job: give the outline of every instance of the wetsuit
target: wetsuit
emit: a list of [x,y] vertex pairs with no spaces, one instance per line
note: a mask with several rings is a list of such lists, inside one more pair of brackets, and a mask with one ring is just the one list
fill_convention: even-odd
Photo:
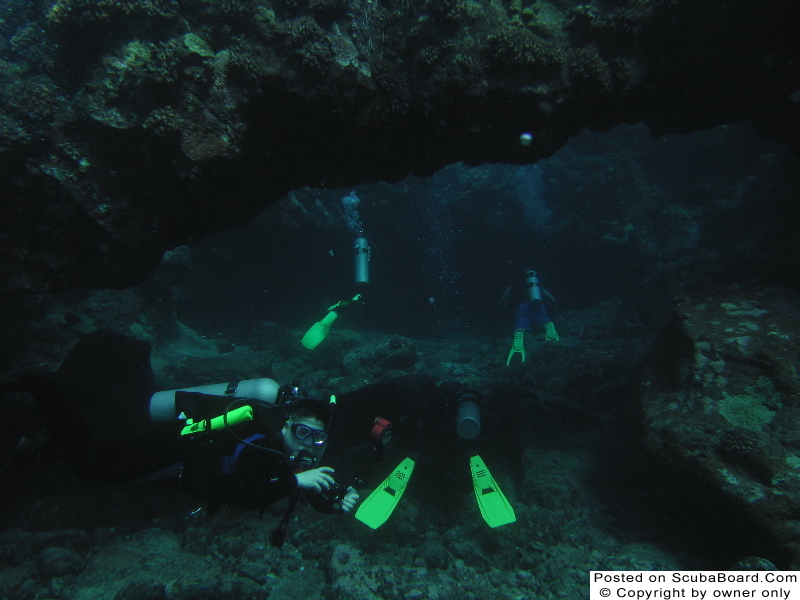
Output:
[[[299,489],[295,475],[299,470],[291,466],[285,456],[238,442],[225,432],[216,433],[216,439],[188,449],[184,457],[182,483],[191,493],[200,499],[209,501],[212,511],[224,503],[242,509],[261,509],[291,495]],[[248,444],[281,452],[282,438],[280,432],[269,435],[256,431],[244,439]],[[312,506],[321,512],[333,513],[335,501],[319,493],[306,491],[306,495]]]
[[534,301],[527,301],[519,304],[515,312],[515,324],[514,322],[515,331],[535,332],[552,320],[548,314],[545,304],[540,300]]

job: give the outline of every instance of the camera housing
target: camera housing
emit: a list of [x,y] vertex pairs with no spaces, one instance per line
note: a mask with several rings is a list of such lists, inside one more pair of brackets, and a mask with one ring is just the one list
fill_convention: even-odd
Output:
[[338,484],[334,484],[322,492],[322,496],[329,500],[333,504],[340,502],[344,499],[347,493],[347,488],[344,486]]

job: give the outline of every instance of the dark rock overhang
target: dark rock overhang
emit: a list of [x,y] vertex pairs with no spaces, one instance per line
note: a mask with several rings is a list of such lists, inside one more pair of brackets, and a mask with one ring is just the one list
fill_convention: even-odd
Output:
[[[605,130],[619,123],[645,121],[655,135],[686,132],[744,120],[797,153],[800,128],[800,5],[794,2],[663,0],[581,4],[566,1],[492,0],[233,0],[221,2],[55,0],[42,14],[18,14],[4,22],[1,134],[3,192],[0,242],[3,292],[44,292],[75,287],[123,288],[141,282],[156,269],[164,250],[249,221],[264,208],[298,187],[333,187],[430,174],[452,162],[525,164],[550,156],[583,129]],[[534,135],[530,146],[518,143],[523,132]]]

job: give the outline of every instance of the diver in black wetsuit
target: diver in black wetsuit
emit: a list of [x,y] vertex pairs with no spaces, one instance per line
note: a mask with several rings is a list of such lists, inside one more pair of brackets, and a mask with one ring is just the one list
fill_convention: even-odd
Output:
[[[323,512],[350,512],[359,498],[355,490],[336,485],[331,467],[318,465],[328,440],[331,410],[328,402],[299,397],[299,390],[293,386],[279,387],[273,380],[264,379],[181,390],[154,393],[149,344],[114,332],[100,331],[84,336],[54,376],[45,394],[40,388],[37,393],[45,409],[48,426],[64,450],[72,469],[89,477],[122,481],[177,477],[181,486],[198,498],[207,501],[212,511],[224,503],[244,509],[261,509],[289,495],[295,501],[304,492],[313,506]],[[248,414],[247,418],[235,419],[232,414]]]
[[[271,430],[257,420],[237,427],[234,436],[225,431],[217,432],[208,440],[202,432],[195,448],[188,449],[184,455],[181,477],[185,487],[195,489],[195,494],[209,501],[212,510],[224,503],[243,509],[259,509],[300,491],[305,492],[312,506],[322,512],[350,512],[358,499],[358,495],[353,488],[341,489],[333,478],[334,469],[327,466],[315,467],[328,438],[327,424],[330,419],[327,403],[312,399],[299,399],[288,404],[287,419],[279,431]],[[249,401],[244,398],[236,404]]]

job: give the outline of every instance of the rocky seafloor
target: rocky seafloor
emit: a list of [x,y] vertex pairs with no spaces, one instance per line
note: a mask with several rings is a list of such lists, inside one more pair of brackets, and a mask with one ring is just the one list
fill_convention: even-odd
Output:
[[[349,515],[323,515],[302,504],[293,516],[286,544],[279,550],[268,542],[284,513],[284,502],[261,513],[225,508],[210,517],[180,491],[159,483],[124,484],[93,481],[70,473],[57,448],[45,438],[35,452],[12,454],[4,472],[0,542],[0,597],[16,600],[315,598],[381,599],[430,598],[587,598],[589,570],[630,570],[727,569],[759,550],[759,540],[738,530],[741,522],[675,471],[668,471],[642,448],[642,421],[636,393],[640,370],[654,342],[653,332],[628,317],[620,302],[612,299],[586,310],[560,312],[554,317],[562,338],[557,343],[529,336],[526,363],[505,364],[511,339],[461,334],[422,340],[335,327],[318,349],[308,352],[297,343],[303,333],[268,322],[257,323],[247,337],[236,341],[206,337],[177,322],[170,338],[159,339],[140,324],[128,330],[153,343],[152,365],[157,384],[161,389],[265,376],[284,382],[297,378],[311,390],[342,395],[411,378],[435,382],[458,381],[486,395],[480,453],[515,510],[518,522],[491,530],[482,519],[472,490],[457,483],[469,468],[468,463],[448,464],[447,453],[410,447],[400,438],[361,490],[362,499],[411,449],[419,466],[394,514],[384,526],[373,531]],[[109,323],[110,315],[93,320],[83,303],[61,328],[71,336]],[[461,444],[451,429],[445,426],[433,449]],[[51,306],[39,326],[64,317],[58,304]],[[23,407],[29,401],[24,394],[10,398]],[[347,401],[341,401],[336,413],[347,416]]]

